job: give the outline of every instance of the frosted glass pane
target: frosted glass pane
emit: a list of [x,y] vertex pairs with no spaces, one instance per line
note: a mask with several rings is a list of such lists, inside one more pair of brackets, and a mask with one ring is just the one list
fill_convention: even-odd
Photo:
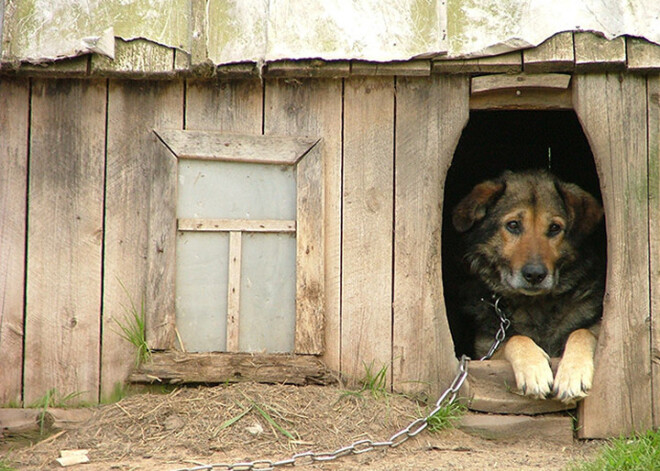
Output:
[[242,249],[243,261],[240,294],[240,327],[239,346],[241,351],[254,352],[292,352],[294,345],[296,278],[296,238],[290,234],[279,234],[243,233]]
[[228,242],[229,238],[227,233],[179,232],[177,236],[176,272],[176,319],[177,327],[186,351],[199,352],[224,351],[226,346],[227,289],[228,277]]
[[296,187],[294,166],[287,166],[232,162],[193,160],[178,160],[178,217],[183,218],[275,219],[296,219]]

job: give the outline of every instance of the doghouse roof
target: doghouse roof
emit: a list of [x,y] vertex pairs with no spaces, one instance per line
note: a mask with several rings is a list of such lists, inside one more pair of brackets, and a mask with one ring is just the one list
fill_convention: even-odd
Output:
[[[386,63],[415,59],[440,60],[494,56],[537,46],[547,39],[565,31],[590,31],[610,39],[629,36],[660,44],[660,3],[656,0],[583,0],[579,2],[572,0],[431,0],[307,0],[110,0],[82,2],[78,0],[12,0],[0,4],[1,64],[3,70],[31,69],[24,64],[45,63],[92,54],[91,72],[161,74],[193,72],[208,73],[209,69],[230,64],[257,64],[252,69],[262,73],[263,66],[282,61],[364,61]],[[83,67],[70,59],[67,63],[69,73],[81,72]]]

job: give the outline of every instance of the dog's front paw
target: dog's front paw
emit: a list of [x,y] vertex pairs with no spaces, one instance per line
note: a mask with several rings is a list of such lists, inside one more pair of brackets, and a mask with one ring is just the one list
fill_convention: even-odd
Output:
[[586,396],[591,388],[594,371],[594,365],[591,357],[582,358],[574,356],[565,356],[560,362],[554,382],[553,387],[553,393],[557,398],[563,402],[568,403],[574,402]]
[[539,399],[547,398],[551,392],[553,384],[553,374],[549,362],[549,358],[545,351],[536,345],[531,339],[521,336],[515,336],[508,343],[505,350],[505,356],[512,366],[515,376],[518,390],[524,395]]

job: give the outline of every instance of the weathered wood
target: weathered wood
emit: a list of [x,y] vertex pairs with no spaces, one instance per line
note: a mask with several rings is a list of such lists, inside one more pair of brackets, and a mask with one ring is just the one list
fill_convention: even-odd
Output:
[[177,164],[176,158],[164,146],[159,146],[159,150],[154,155],[149,203],[149,233],[147,251],[148,276],[146,294],[147,303],[146,308],[147,342],[151,349],[162,350],[174,348],[176,323],[175,285],[176,275],[176,216]]
[[395,390],[410,393],[426,392],[432,397],[438,396],[451,382],[455,374],[457,363],[445,311],[441,264],[442,213],[445,177],[462,131],[468,120],[469,83],[467,77],[434,76],[429,78],[398,78],[397,93],[395,190],[393,357],[393,386]]
[[315,356],[278,354],[210,353],[187,354],[172,352],[152,354],[152,361],[141,365],[129,378],[133,382],[182,384],[189,383],[216,383],[252,381],[253,382],[291,384],[331,384],[335,382],[333,375]]
[[229,133],[252,134],[250,135],[261,134],[262,126],[263,94],[262,86],[260,80],[250,79],[251,80],[217,81],[212,82],[200,81],[188,81],[186,88],[186,128],[198,130],[215,130]]
[[578,433],[582,437],[608,437],[645,431],[652,426],[651,364],[650,360],[649,309],[649,277],[648,178],[646,82],[643,77],[633,75],[599,74],[575,76],[573,85],[575,109],[593,151],[602,186],[608,241],[608,266],[603,318],[596,354],[596,366],[592,392],[583,402],[580,411],[581,422]]
[[360,61],[351,61],[351,75],[374,76],[428,76],[431,72],[431,60],[412,60],[410,61],[396,61],[384,63],[379,63]]
[[520,74],[505,74],[485,75],[471,78],[471,93],[476,94],[509,89],[522,90],[534,88],[565,90],[569,87],[571,76],[567,74],[531,74],[524,73]]
[[325,273],[324,260],[325,256],[324,243],[324,205],[323,163],[321,159],[321,147],[318,143],[299,162],[296,169],[297,195],[296,267],[296,323],[294,352],[302,354],[322,354],[324,349],[324,279]]
[[324,300],[325,304],[325,350],[323,356],[324,361],[331,369],[340,370],[340,327],[341,223],[342,153],[342,102],[343,86],[340,80],[317,79],[289,81],[279,80],[266,82],[266,113],[264,125],[265,132],[282,135],[297,133],[323,137],[319,143],[323,168],[325,196],[325,220],[324,227],[325,235],[323,243],[325,248]]
[[317,142],[318,138],[273,136],[245,135],[234,135],[211,131],[171,130],[160,129],[156,131],[157,135],[179,159],[189,159],[233,161],[287,165],[294,165]]
[[277,78],[294,77],[298,78],[309,77],[345,77],[349,75],[351,70],[351,66],[349,61],[324,61],[320,60],[304,61],[278,61],[269,63],[266,68],[264,75],[269,78]]
[[0,134],[2,141],[0,148],[0,340],[0,355],[3,365],[0,369],[0,404],[16,403],[20,404],[22,393],[22,381],[24,316],[26,223],[27,215],[26,199],[27,193],[28,137],[30,95],[28,81],[3,78],[0,82]]
[[39,64],[32,64],[26,63],[21,65],[19,70],[21,74],[25,73],[30,75],[37,74],[41,77],[57,78],[58,77],[83,77],[88,75],[88,71],[90,56],[84,56],[78,57]]
[[123,322],[130,317],[131,302],[140,311],[142,302],[149,303],[147,298],[149,226],[150,195],[145,189],[151,186],[155,155],[161,146],[152,130],[154,126],[181,126],[183,119],[183,88],[181,82],[143,82],[110,80],[108,97],[104,259],[103,294],[103,337],[101,389],[101,398],[109,397],[117,383],[124,382],[134,365],[135,357],[134,348],[118,334],[119,328],[117,322]]
[[574,57],[573,36],[573,32],[563,32],[553,36],[535,48],[524,50],[523,55],[524,71],[529,73],[548,72],[571,72],[574,68]]
[[26,321],[25,330],[24,403],[32,403],[53,387],[62,394],[81,393],[75,398],[80,401],[97,402],[99,389],[102,245],[103,233],[103,209],[106,118],[106,82],[87,80],[35,80],[32,87],[32,123],[30,141],[29,209],[28,220]]
[[392,236],[393,222],[394,78],[353,78],[345,80],[344,133],[344,159],[342,269],[341,371],[352,378],[362,378],[365,373],[365,365],[378,372],[385,365],[391,372],[392,288]]
[[660,70],[660,45],[655,44],[639,38],[627,37],[626,40],[626,46],[627,66],[629,70],[642,71]]
[[115,58],[111,59],[105,56],[97,54],[92,55],[90,70],[92,74],[107,76],[143,76],[148,75],[152,78],[160,76],[172,76],[174,72],[174,49],[143,39],[128,41],[116,38],[115,43]]
[[612,70],[620,70],[626,67],[626,47],[625,38],[621,37],[609,40],[591,33],[574,33],[575,59],[576,70],[583,72],[595,70],[601,71]]
[[499,55],[472,59],[443,59],[433,61],[432,72],[435,73],[460,74],[473,73],[517,73],[522,72],[522,53],[519,51]]
[[228,277],[227,300],[226,350],[229,352],[239,352],[240,315],[240,296],[241,276],[242,254],[242,236],[241,232],[230,232],[229,243],[229,258]]
[[254,232],[296,232],[296,220],[263,220],[217,219],[179,218],[177,225],[178,231],[216,231],[231,232],[235,231]]
[[[566,404],[556,400],[537,400],[515,393],[516,383],[515,376],[509,362],[504,360],[490,360],[488,361],[476,361],[470,362],[468,370],[469,396],[467,402],[469,409],[476,411],[503,414],[515,414],[534,415],[575,409],[575,404]],[[559,363],[559,359],[552,359],[552,369],[555,374]]]
[[543,416],[539,417],[491,415],[479,414],[463,416],[457,427],[465,432],[487,439],[498,440],[513,440],[520,439],[527,440],[531,437],[542,440],[569,445],[573,443],[573,421],[571,417],[565,416]]
[[43,426],[46,430],[61,429],[70,429],[81,425],[87,421],[92,417],[93,413],[92,409],[71,409],[49,408],[45,411],[42,409],[28,409],[6,408],[0,410],[0,432],[7,432],[11,434],[17,434],[32,431],[38,431],[42,429],[42,420]]
[[572,93],[570,89],[562,90],[548,90],[532,89],[520,90],[511,89],[494,92],[477,94],[470,97],[470,109],[479,110],[516,110],[520,109],[525,110],[567,110],[572,109]]
[[651,362],[652,372],[653,408],[654,428],[660,428],[660,378],[660,76],[656,75],[647,79],[648,126],[649,144],[648,154],[649,170],[649,243],[650,256],[651,330]]

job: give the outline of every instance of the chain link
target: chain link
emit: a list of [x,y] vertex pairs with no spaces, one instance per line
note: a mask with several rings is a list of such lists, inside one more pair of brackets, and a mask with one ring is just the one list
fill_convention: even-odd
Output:
[[[460,390],[468,375],[468,364],[471,359],[464,354],[459,361],[458,371],[450,386],[443,393],[436,402],[433,409],[424,417],[415,419],[404,428],[391,436],[388,440],[377,442],[370,439],[363,439],[355,442],[350,445],[331,452],[314,452],[310,451],[294,454],[291,458],[278,461],[262,460],[230,464],[222,463],[196,466],[192,468],[182,468],[175,471],[271,471],[281,467],[309,465],[318,462],[330,462],[347,455],[358,455],[371,452],[377,449],[395,448],[424,431],[429,426],[429,420],[443,408],[453,403],[456,399]],[[500,320],[500,326],[488,353],[479,360],[488,360],[506,337],[506,332],[510,325],[510,321],[499,305],[501,298],[496,298],[493,303],[488,302],[494,309]]]

